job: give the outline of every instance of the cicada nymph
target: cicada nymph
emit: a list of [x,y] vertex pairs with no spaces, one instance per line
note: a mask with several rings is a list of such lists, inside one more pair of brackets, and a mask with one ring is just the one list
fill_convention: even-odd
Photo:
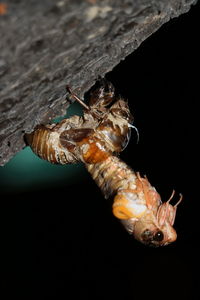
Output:
[[30,134],[26,134],[26,138],[27,142],[38,156],[52,163],[64,164],[80,162],[83,162],[89,172],[100,188],[106,198],[113,197],[113,213],[122,223],[128,232],[138,240],[145,244],[157,246],[166,245],[176,240],[177,235],[173,227],[177,206],[182,201],[182,194],[176,205],[172,206],[170,202],[174,195],[174,192],[167,202],[162,203],[160,196],[154,187],[152,187],[147,178],[142,178],[139,173],[136,173],[118,158],[118,154],[124,149],[129,141],[132,127],[136,129],[132,124],[133,118],[130,112],[127,101],[120,96],[116,95],[113,85],[105,80],[101,80],[99,86],[91,92],[88,106],[67,87],[69,94],[83,106],[83,116],[75,116],[62,120],[59,124],[40,125]]
[[65,164],[81,161],[85,163],[95,163],[105,159],[110,155],[121,152],[126,146],[130,138],[130,136],[133,118],[130,112],[127,101],[126,101],[121,97],[116,97],[113,85],[102,80],[101,81],[99,87],[97,88],[91,93],[88,106],[72,92],[68,86],[67,89],[73,97],[83,105],[83,116],[77,116],[75,115],[56,124],[38,125],[32,134],[26,134],[26,139],[34,152],[40,157],[52,163]]

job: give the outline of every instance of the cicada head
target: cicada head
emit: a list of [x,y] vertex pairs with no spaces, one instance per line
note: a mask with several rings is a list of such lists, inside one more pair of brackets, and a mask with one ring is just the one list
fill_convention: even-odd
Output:
[[135,224],[133,232],[135,238],[143,243],[148,245],[157,247],[162,246],[169,244],[173,242],[177,239],[177,233],[173,227],[175,219],[177,207],[182,200],[182,195],[180,195],[180,198],[176,205],[173,206],[169,203],[174,195],[174,190],[172,195],[167,202],[161,204],[158,208],[156,215],[151,211],[147,210],[147,213],[142,216]]
[[115,97],[116,97],[115,92],[114,86],[109,82],[105,79],[101,78],[90,92],[89,103],[90,108],[94,110],[98,110],[102,111],[109,105],[114,101],[116,100]]
[[115,118],[119,118],[127,122],[127,124],[131,125],[133,121],[133,117],[131,113],[129,108],[128,103],[127,101],[120,97],[115,103],[111,106],[110,111]]
[[122,191],[114,198],[113,211],[114,215],[121,220],[123,224],[127,231],[131,234],[138,240],[143,243],[147,245],[154,246],[163,246],[173,242],[176,240],[177,236],[175,229],[173,227],[175,219],[177,207],[182,200],[182,196],[180,193],[180,198],[178,202],[174,206],[170,204],[175,192],[173,191],[171,196],[167,202],[162,203],[160,196],[154,187],[152,187],[148,180],[146,176],[142,178],[139,173],[136,173],[136,178],[135,182],[136,186],[136,190],[130,191],[132,190],[124,190],[124,196],[119,196]]
[[90,94],[89,101],[90,113],[91,111],[98,116],[99,115],[97,114],[102,115],[106,112],[111,114],[113,119],[116,122],[120,122],[116,119],[120,118],[123,122],[126,121],[126,123],[131,125],[133,121],[133,118],[130,112],[129,105],[128,107],[128,102],[122,98],[119,94],[115,92],[115,89],[111,82],[109,82],[105,79],[101,78],[103,79],[99,80],[92,90],[91,89]]

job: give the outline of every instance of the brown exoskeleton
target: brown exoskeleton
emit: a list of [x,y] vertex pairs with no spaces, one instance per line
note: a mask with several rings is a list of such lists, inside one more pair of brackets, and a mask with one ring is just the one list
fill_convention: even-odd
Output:
[[133,119],[129,110],[128,103],[122,97],[116,98],[113,85],[104,81],[101,81],[99,88],[95,89],[91,94],[88,106],[72,92],[68,86],[67,89],[74,98],[84,107],[83,116],[77,116],[75,115],[56,124],[46,125],[39,125],[32,134],[26,134],[26,138],[33,151],[42,158],[52,163],[64,164],[69,163],[74,163],[78,161],[81,161],[85,163],[96,163],[112,154],[121,152],[126,146],[129,140],[132,126],[131,124]]
[[57,124],[45,125],[40,125],[30,134],[26,134],[26,140],[36,154],[52,163],[66,164],[82,161],[102,191],[106,199],[111,196],[114,196],[113,209],[113,214],[121,220],[127,231],[144,244],[159,246],[166,245],[176,240],[177,235],[173,227],[178,203],[183,199],[181,194],[177,205],[173,206],[169,203],[174,195],[174,192],[167,202],[162,203],[160,196],[155,189],[151,185],[146,177],[142,178],[139,173],[136,173],[117,157],[117,154],[121,152],[126,146],[130,138],[130,133],[131,127],[135,128],[132,124],[133,119],[129,109],[128,104],[122,97],[116,95],[112,84],[102,80],[98,88],[90,93],[89,107],[76,95],[67,87],[68,92],[84,107],[83,116],[73,116],[64,120]]

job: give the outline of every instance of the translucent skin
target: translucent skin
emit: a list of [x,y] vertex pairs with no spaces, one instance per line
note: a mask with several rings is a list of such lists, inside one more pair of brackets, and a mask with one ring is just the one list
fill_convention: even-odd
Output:
[[[122,223],[128,232],[141,242],[147,245],[154,246],[163,246],[175,241],[177,237],[176,231],[173,227],[176,213],[176,206],[172,206],[169,202],[173,197],[169,198],[168,202],[162,203],[159,195],[153,186],[152,187],[147,178],[142,178],[139,173],[136,173],[132,170],[123,162],[118,158],[114,156],[110,156],[105,160],[97,164],[87,164],[86,166],[89,171],[106,198],[110,197],[111,195],[115,195],[113,205],[113,214],[122,221]],[[182,199],[182,196],[179,201],[179,203]]]

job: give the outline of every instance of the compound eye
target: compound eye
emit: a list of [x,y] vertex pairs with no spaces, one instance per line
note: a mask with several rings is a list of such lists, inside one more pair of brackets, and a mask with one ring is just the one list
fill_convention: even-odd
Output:
[[154,236],[153,239],[154,241],[158,241],[159,242],[163,240],[164,239],[164,235],[162,231],[157,231]]

